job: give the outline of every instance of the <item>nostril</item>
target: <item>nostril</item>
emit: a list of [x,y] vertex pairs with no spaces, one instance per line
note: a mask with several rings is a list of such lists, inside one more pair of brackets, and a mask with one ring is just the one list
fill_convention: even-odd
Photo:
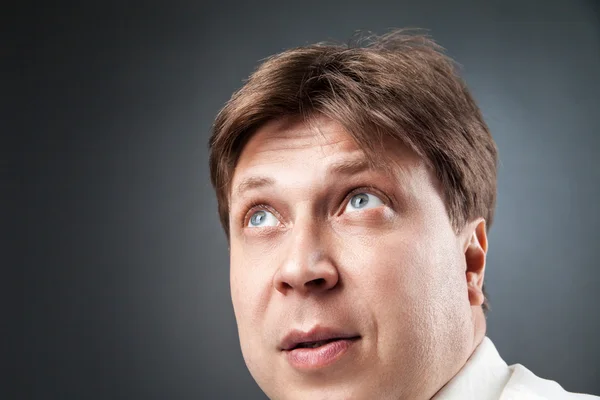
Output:
[[313,286],[318,287],[323,286],[326,284],[326,280],[323,278],[319,278],[310,281],[305,284],[308,286]]

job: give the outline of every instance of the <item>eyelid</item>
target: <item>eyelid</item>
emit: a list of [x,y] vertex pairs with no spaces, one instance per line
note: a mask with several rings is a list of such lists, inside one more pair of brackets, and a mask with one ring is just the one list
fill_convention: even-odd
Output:
[[[374,195],[380,198],[381,201],[387,206],[393,208],[394,201],[381,190],[373,186],[366,185],[368,186],[363,186],[357,187],[351,190],[344,196],[337,214],[341,215],[351,198],[355,195],[361,193],[366,193]],[[246,210],[242,215],[241,221],[241,226],[245,228],[247,226],[253,211],[260,210],[265,210],[271,212],[278,220],[283,225],[282,215],[273,207],[268,204],[268,202],[263,199],[248,201],[248,204],[243,206],[241,210]]]
[[391,199],[385,194],[380,190],[373,186],[361,186],[363,187],[358,187],[350,191],[344,198],[341,204],[341,208],[340,209],[339,214],[343,213],[347,205],[353,196],[357,194],[363,193],[367,193],[378,197],[386,206],[390,207],[392,203]]
[[244,214],[241,222],[243,228],[247,227],[253,212],[255,211],[262,210],[267,211],[271,213],[276,217],[280,224],[282,223],[280,214],[272,207],[262,201],[253,201],[247,206],[243,209],[247,210]]

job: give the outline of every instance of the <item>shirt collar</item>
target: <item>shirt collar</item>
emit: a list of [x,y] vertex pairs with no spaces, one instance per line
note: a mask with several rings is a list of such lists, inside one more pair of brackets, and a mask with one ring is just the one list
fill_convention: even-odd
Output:
[[485,337],[462,368],[431,400],[495,400],[499,399],[503,390],[511,375],[509,367],[500,356],[493,343],[488,337]]

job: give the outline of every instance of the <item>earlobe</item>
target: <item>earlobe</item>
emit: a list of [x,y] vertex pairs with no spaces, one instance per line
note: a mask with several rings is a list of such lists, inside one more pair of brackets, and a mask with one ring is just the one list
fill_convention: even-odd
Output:
[[483,286],[486,261],[486,257],[488,246],[485,220],[480,219],[470,224],[471,229],[468,238],[465,238],[465,243],[466,279],[468,290],[469,301],[472,306],[481,306],[484,302]]

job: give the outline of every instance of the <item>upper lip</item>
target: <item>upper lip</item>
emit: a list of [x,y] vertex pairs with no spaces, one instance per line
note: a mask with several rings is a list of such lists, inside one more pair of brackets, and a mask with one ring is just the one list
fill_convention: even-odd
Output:
[[302,343],[312,342],[335,339],[342,339],[357,338],[360,336],[356,333],[341,329],[321,327],[316,327],[306,332],[295,330],[290,331],[283,339],[280,343],[279,348],[282,350],[290,350]]

